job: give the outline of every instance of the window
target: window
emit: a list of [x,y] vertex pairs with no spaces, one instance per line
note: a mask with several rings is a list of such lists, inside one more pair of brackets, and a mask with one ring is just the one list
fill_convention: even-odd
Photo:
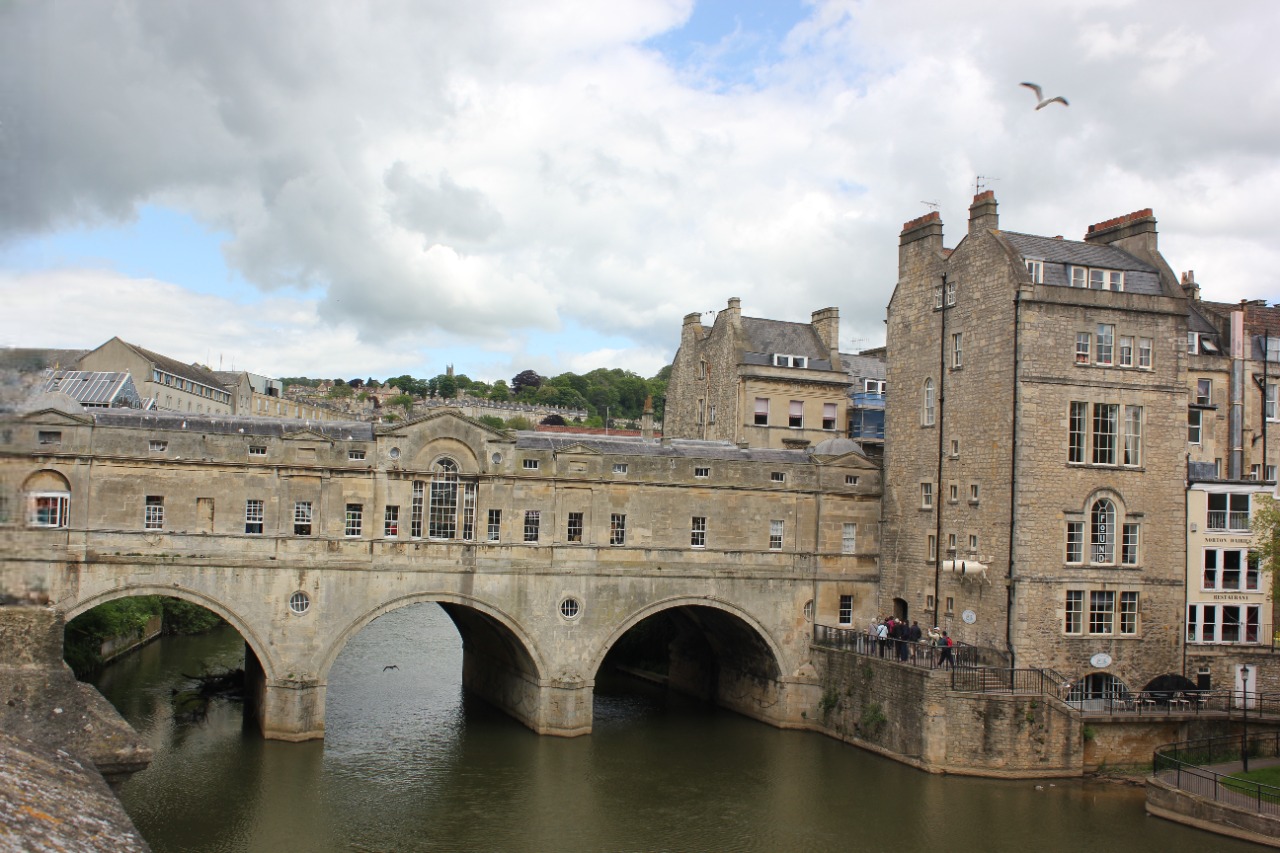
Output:
[[1202,589],[1207,590],[1240,591],[1256,591],[1259,587],[1260,560],[1258,553],[1237,549],[1205,549],[1203,559]]
[[714,405],[709,406],[709,411],[708,424],[715,424],[716,422],[717,407]]
[[962,332],[952,333],[952,365],[953,369],[962,367],[963,360],[962,355]]
[[540,511],[534,510],[527,510],[525,513],[523,536],[525,542],[537,542],[539,539]]
[[1130,522],[1123,524],[1121,546],[1121,564],[1126,565],[1137,565],[1139,561],[1139,534],[1140,528],[1139,524]]
[[788,426],[791,428],[803,428],[803,412],[804,406],[803,401],[792,400],[789,404],[789,411]]
[[245,534],[262,534],[264,529],[264,501],[261,499],[246,499],[245,518]]
[[250,445],[248,449],[248,454],[251,456],[266,456],[267,454],[266,446],[256,445]]
[[1126,591],[1120,593],[1120,633],[1131,635],[1137,633],[1138,619],[1138,591]]
[[1100,365],[1111,365],[1113,361],[1114,333],[1115,326],[1107,324],[1098,324],[1096,338],[1096,363]]
[[768,426],[769,402],[769,398],[755,398],[754,421],[754,425]]
[[1111,634],[1113,630],[1115,603],[1115,591],[1090,591],[1089,633],[1093,634]]
[[1202,411],[1198,409],[1190,409],[1188,412],[1188,443],[1198,445],[1202,443]]
[[1066,594],[1064,632],[1068,634],[1080,634],[1083,630],[1083,610],[1084,592],[1080,590],[1068,590]]
[[144,529],[158,530],[164,528],[164,498],[161,496],[148,496],[145,498],[144,515]]
[[491,542],[496,542],[500,540],[501,524],[501,519],[502,513],[501,509],[489,509],[487,513],[487,540]]
[[695,467],[694,472],[694,478],[708,478],[710,475],[710,467]]
[[954,597],[948,595],[945,600],[945,612],[948,614],[952,614],[954,610]]
[[933,484],[928,482],[920,483],[921,509],[931,509],[933,506]]
[[802,356],[779,354],[774,354],[774,366],[802,368],[807,367],[807,357]]
[[1043,283],[1043,260],[1024,259],[1027,270],[1033,283]]
[[957,293],[957,282],[953,280],[949,280],[945,282],[946,301],[946,306],[950,307],[956,305]]
[[384,536],[388,538],[394,538],[398,537],[399,523],[399,505],[387,505],[384,510]]
[[38,492],[29,494],[28,498],[30,502],[29,524],[34,527],[64,528],[69,526],[69,492]]
[[851,625],[853,622],[853,595],[841,595],[839,599],[839,614],[838,616],[840,625]]
[[691,547],[698,548],[703,548],[706,544],[706,517],[698,516],[694,516],[691,520]]
[[1141,369],[1152,369],[1152,361],[1153,341],[1149,338],[1138,338],[1138,367]]
[[930,561],[936,561],[937,557],[937,542],[935,534],[928,534],[926,541],[926,549],[927,559]]
[[1071,401],[1071,409],[1066,430],[1066,461],[1076,464],[1084,464],[1084,420],[1089,408],[1088,403]]
[[1103,498],[1094,502],[1090,514],[1090,544],[1091,562],[1095,564],[1111,564],[1114,560],[1115,530],[1115,506],[1109,499]]
[[1250,530],[1250,494],[1235,494],[1209,493],[1208,498],[1208,513],[1205,527],[1210,530],[1228,530],[1246,532]]
[[856,475],[845,475],[845,484],[855,486],[859,484],[859,477]]
[[772,482],[785,482],[785,472],[775,471],[770,473],[770,478]]
[[822,430],[835,430],[837,426],[837,404],[833,403],[823,403]]
[[1270,482],[1276,482],[1277,478],[1277,466],[1273,465],[1266,465],[1264,469],[1265,477],[1265,481]]
[[846,554],[854,554],[856,551],[857,539],[857,524],[845,522],[842,527],[841,553]]
[[943,287],[940,285],[934,287],[934,309],[940,309],[943,307]]
[[168,442],[164,440],[150,440],[148,448],[150,452],[166,452]]
[[1115,465],[1117,457],[1116,450],[1119,409],[1118,404],[1095,403],[1093,407],[1092,437],[1093,445],[1092,460],[1094,464]]
[[1125,436],[1124,441],[1123,464],[1127,466],[1141,466],[1142,434],[1142,419],[1143,409],[1139,406],[1125,406]]
[[1260,605],[1229,605],[1193,604],[1188,606],[1187,629],[1187,641],[1193,643],[1246,643],[1251,644],[1259,642],[1259,629]]
[[348,459],[351,461],[363,461],[366,457],[366,450],[357,450],[353,449],[348,451]]
[[959,496],[958,484],[952,482],[949,486],[949,503],[954,504],[958,504],[958,494]]
[[358,537],[362,535],[363,504],[349,503],[345,505],[344,535],[348,537]]
[[1066,548],[1065,562],[1071,564],[1083,563],[1083,522],[1073,521],[1067,523]]
[[979,484],[971,484],[970,488],[969,499],[969,504],[975,504],[979,503]]
[[411,516],[410,520],[411,524],[410,535],[414,538],[421,538],[423,534],[423,527],[425,496],[425,482],[420,480],[414,480],[412,486]]
[[1081,267],[1071,267],[1071,285],[1075,287],[1103,290],[1123,291],[1123,272],[1110,270]]
[[528,470],[539,470],[539,459],[524,458],[522,464],[523,469]]
[[950,446],[950,454],[952,458],[959,458],[960,444],[958,439],[951,439]]
[[[428,537],[432,539],[450,539],[459,538],[460,529],[474,528],[474,505],[475,483],[460,481],[457,463],[451,458],[445,457],[440,459],[433,465],[428,512]],[[464,534],[461,538],[468,539],[473,537]],[[472,499],[468,506],[468,491]]]
[[1188,354],[1199,354],[1199,334],[1189,330],[1187,337],[1187,350]]
[[568,512],[567,535],[567,541],[571,543],[581,543],[583,539],[583,525],[584,513],[580,512]]
[[885,380],[867,379],[864,382],[864,390],[866,393],[879,394],[883,395],[885,392],[886,384]]
[[38,444],[47,446],[52,445],[60,445],[62,440],[62,431],[41,430],[37,432],[37,438]]
[[1197,379],[1195,404],[1202,406],[1210,406],[1212,398],[1212,379]]
[[1264,408],[1266,420],[1277,420],[1280,416],[1280,384],[1276,383],[1266,383]]
[[1121,336],[1119,339],[1119,349],[1118,364],[1123,367],[1132,367],[1134,363],[1134,355],[1133,338],[1130,336]]
[[614,474],[626,474],[628,471],[628,463],[614,463],[612,466],[612,470]]
[[954,556],[957,549],[957,534],[953,533],[949,533],[947,536],[947,546],[949,555]]
[[968,549],[971,553],[975,553],[978,549],[978,536],[975,534],[970,534],[968,538]]
[[610,519],[610,533],[609,544],[612,546],[620,546],[625,544],[626,526],[626,516],[623,514],[611,514]]
[[770,525],[769,546],[770,550],[781,550],[783,546],[784,530],[784,520],[771,520]]
[[301,536],[310,536],[312,532],[313,513],[312,512],[312,503],[308,501],[295,502],[294,511],[294,535]]
[[1092,335],[1088,332],[1078,332],[1076,335],[1076,353],[1075,360],[1077,364],[1090,364],[1091,360],[1091,351]]
[[935,391],[934,384],[932,379],[926,379],[923,388],[923,402],[921,414],[921,424],[925,426],[932,426],[935,422]]

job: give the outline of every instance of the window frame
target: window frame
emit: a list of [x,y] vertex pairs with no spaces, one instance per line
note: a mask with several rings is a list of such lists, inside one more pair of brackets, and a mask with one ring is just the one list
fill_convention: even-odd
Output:
[[857,553],[857,522],[843,522],[841,532],[841,553],[848,555]]
[[293,517],[293,536],[312,536],[314,527],[314,509],[312,501],[295,501]]
[[351,538],[357,538],[362,536],[364,507],[363,503],[346,503],[344,511],[344,537]]
[[502,508],[488,508],[486,515],[486,541],[491,542],[496,542],[500,541],[501,535],[501,528]]
[[610,522],[609,545],[616,547],[625,546],[626,542],[626,515],[621,513],[610,513]]
[[249,498],[245,502],[245,535],[263,535],[265,528],[265,500]]
[[585,513],[580,511],[571,511],[567,513],[566,528],[566,542],[579,544],[584,541],[584,523]]
[[691,516],[690,539],[690,548],[702,549],[706,547],[707,523],[707,518],[704,516]]
[[771,519],[769,523],[769,550],[774,551],[779,551],[783,549],[785,534],[785,520],[779,519]]
[[163,530],[165,525],[165,514],[164,497],[157,495],[146,495],[144,501],[144,530]]
[[389,504],[384,506],[383,524],[383,534],[384,538],[398,538],[400,525],[399,522],[399,512],[400,506],[397,504]]
[[540,510],[526,510],[524,518],[523,539],[524,543],[535,543],[539,542],[540,530]]

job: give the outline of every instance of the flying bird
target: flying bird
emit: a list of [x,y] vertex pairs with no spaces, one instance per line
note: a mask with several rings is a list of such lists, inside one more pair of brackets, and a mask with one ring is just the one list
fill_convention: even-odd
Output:
[[1070,106],[1065,97],[1059,96],[1051,98],[1044,98],[1042,90],[1040,86],[1034,83],[1028,82],[1023,82],[1019,85],[1032,89],[1038,101],[1037,105],[1034,109],[1039,110],[1052,103],[1059,102],[1066,106]]
[[398,670],[398,666],[394,664],[384,666],[383,671],[394,670]]

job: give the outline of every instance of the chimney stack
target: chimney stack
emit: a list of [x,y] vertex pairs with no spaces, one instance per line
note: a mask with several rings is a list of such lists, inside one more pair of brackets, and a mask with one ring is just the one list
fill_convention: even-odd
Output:
[[839,326],[839,310],[835,307],[829,307],[812,312],[811,319],[811,324],[826,348],[828,349],[832,363],[832,369],[840,369],[838,350]]
[[988,190],[974,196],[970,209],[969,234],[973,234],[989,230],[998,230],[997,202],[993,191]]

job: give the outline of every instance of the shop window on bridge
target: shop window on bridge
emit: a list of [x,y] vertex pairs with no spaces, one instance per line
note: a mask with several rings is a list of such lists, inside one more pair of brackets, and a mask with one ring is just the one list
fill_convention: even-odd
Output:
[[477,481],[459,478],[457,462],[447,457],[437,461],[433,467],[430,491],[430,502],[428,514],[428,536],[432,539],[461,539],[469,541],[475,539],[475,522]]
[[1067,697],[1067,702],[1085,710],[1101,710],[1107,708],[1112,703],[1120,703],[1125,701],[1130,693],[1127,687],[1117,676],[1106,673],[1092,673],[1072,685]]
[[1241,494],[1211,493],[1208,496],[1208,510],[1205,528],[1213,530],[1250,531],[1250,497],[1248,493]]
[[32,475],[26,480],[23,487],[27,508],[27,518],[29,527],[50,528],[65,528],[69,526],[69,507],[71,494],[69,484],[63,476],[53,471],[42,471]]

